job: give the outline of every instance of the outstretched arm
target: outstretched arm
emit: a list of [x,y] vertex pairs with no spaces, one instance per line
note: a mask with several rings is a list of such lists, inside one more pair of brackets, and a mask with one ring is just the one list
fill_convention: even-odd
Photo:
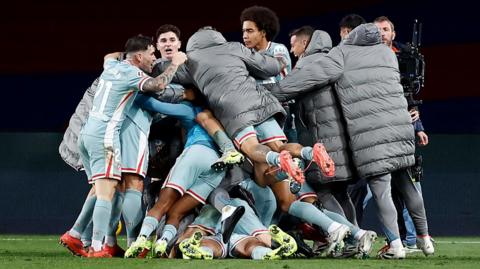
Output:
[[238,46],[239,51],[239,55],[247,68],[250,74],[255,77],[261,79],[267,79],[270,77],[278,75],[282,70],[282,69],[286,67],[288,63],[286,59],[280,57],[276,58],[265,54],[253,51],[244,46],[240,44]]
[[275,84],[268,87],[275,97],[281,102],[293,99],[306,92],[323,87],[324,86],[337,80],[341,75],[343,71],[343,56],[341,55],[341,51],[333,49],[328,56],[320,57],[314,61],[303,64],[298,64],[286,78]]
[[178,118],[182,120],[195,120],[195,113],[194,108],[190,106],[185,104],[174,104],[162,102],[154,98],[147,95],[139,94],[135,100],[136,103],[141,107],[149,111],[160,113],[165,115],[172,116]]

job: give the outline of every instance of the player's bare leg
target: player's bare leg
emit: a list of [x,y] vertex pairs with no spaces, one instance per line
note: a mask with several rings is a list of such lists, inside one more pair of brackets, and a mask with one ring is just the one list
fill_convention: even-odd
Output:
[[155,257],[159,257],[167,255],[166,249],[169,242],[176,236],[178,227],[180,222],[190,211],[196,207],[201,204],[201,203],[189,195],[184,195],[171,207],[167,213],[167,220],[162,234],[160,238],[154,243],[153,248],[153,253]]
[[148,253],[152,247],[151,243],[147,238],[157,227],[160,220],[180,197],[180,193],[173,188],[165,187],[160,192],[159,199],[152,208],[148,211],[147,215],[143,221],[142,227],[139,235],[135,242],[129,247],[125,253],[125,258],[140,257],[145,257]]
[[219,121],[215,118],[211,111],[207,109],[197,114],[196,118],[196,122],[200,124],[208,133],[214,140],[219,147],[222,155],[211,167],[216,171],[223,171],[229,166],[243,163],[245,157],[241,153],[237,151],[233,144],[233,143],[226,133],[223,127]]
[[[291,155],[287,151],[283,151],[279,153],[276,152],[269,147],[265,145],[260,144],[255,136],[246,139],[241,145],[241,149],[246,155],[249,158],[254,162],[254,165],[258,165],[258,163],[268,164],[271,166],[275,166],[279,167],[288,174],[295,180],[303,184],[304,178],[303,171],[297,166],[293,163]],[[263,167],[255,168],[258,170],[254,173],[259,177],[257,179],[260,186],[265,186],[270,182],[262,180],[260,176],[264,173],[263,169],[267,170],[266,166],[261,166]]]

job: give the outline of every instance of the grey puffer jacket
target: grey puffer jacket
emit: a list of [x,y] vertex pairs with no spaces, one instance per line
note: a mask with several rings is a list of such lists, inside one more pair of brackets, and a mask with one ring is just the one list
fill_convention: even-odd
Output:
[[284,116],[285,112],[278,100],[266,89],[262,86],[257,84],[254,77],[264,79],[278,74],[281,70],[281,63],[275,58],[251,51],[239,42],[226,42],[225,38],[219,32],[212,30],[199,30],[189,38],[187,45],[187,57],[186,68],[190,81],[185,81],[186,76],[181,74],[181,70],[177,70],[177,77],[182,77],[184,81],[179,81],[183,84],[193,83],[206,97],[215,116],[222,123],[230,137],[234,137],[243,129],[249,126],[258,124],[273,116]]
[[78,137],[80,131],[86,120],[91,109],[95,93],[99,82],[99,78],[96,78],[92,84],[85,92],[81,100],[77,106],[74,113],[70,118],[69,125],[64,134],[63,139],[60,144],[59,148],[59,152],[62,159],[69,165],[76,170],[79,171],[83,168],[83,165],[79,155],[78,144],[77,145]]
[[[303,145],[311,145],[316,142],[322,142],[325,146],[327,151],[335,163],[336,172],[334,178],[325,178],[316,165],[312,165],[305,174],[308,182],[313,183],[322,183],[336,181],[343,181],[350,180],[352,176],[351,164],[349,158],[349,150],[345,135],[345,129],[341,114],[332,85],[327,85],[304,93],[290,94],[278,91],[274,93],[282,102],[295,97],[298,110],[296,114],[296,119],[299,142]],[[304,53],[303,57],[298,60],[295,68],[301,68],[325,56],[332,47],[332,42],[329,34],[324,31],[316,30],[312,35],[311,40]]]
[[276,88],[272,89],[279,98],[284,98],[284,93],[299,93],[319,88],[335,81],[335,89],[346,126],[346,131],[352,153],[353,163],[360,177],[366,178],[391,172],[414,164],[414,134],[410,116],[407,110],[407,103],[401,86],[397,59],[392,50],[382,43],[378,28],[370,22],[354,29],[343,43],[331,50],[329,54],[294,70],[283,80],[279,82],[280,90]]

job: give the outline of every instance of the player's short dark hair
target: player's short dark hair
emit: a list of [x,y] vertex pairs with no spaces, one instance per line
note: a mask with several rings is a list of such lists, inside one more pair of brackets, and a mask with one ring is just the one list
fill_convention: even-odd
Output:
[[130,53],[147,50],[149,46],[154,46],[154,45],[152,37],[150,37],[139,34],[139,35],[132,37],[128,39],[125,45],[125,53]]
[[379,16],[381,17],[377,17],[374,21],[374,23],[377,22],[382,22],[386,21],[390,24],[392,32],[394,31],[394,25],[390,19],[386,16]]
[[342,18],[339,24],[339,27],[342,28],[348,28],[353,30],[355,28],[360,25],[367,22],[366,21],[362,16],[361,16],[357,14],[349,14]]
[[313,27],[309,25],[306,25],[299,28],[292,30],[289,34],[290,37],[295,35],[296,36],[305,36],[309,38],[310,39],[313,34],[314,30],[314,28]]
[[173,32],[177,37],[180,41],[181,34],[180,30],[177,26],[170,24],[164,24],[159,27],[156,32],[156,40],[158,40],[158,37],[162,34],[168,32]]
[[273,41],[278,34],[280,30],[280,25],[279,20],[275,12],[270,9],[266,7],[260,6],[253,6],[243,10],[241,14],[240,19],[242,25],[244,21],[251,21],[255,23],[257,27],[260,31],[265,31],[266,35],[266,39],[269,41]]

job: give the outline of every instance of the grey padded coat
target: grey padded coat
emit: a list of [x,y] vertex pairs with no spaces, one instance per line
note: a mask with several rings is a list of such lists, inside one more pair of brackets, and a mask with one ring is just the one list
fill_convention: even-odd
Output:
[[271,89],[280,100],[293,95],[318,89],[330,83],[335,83],[335,89],[346,126],[346,131],[352,153],[353,164],[360,177],[366,178],[391,172],[414,164],[414,133],[400,81],[400,77],[397,59],[393,51],[382,42],[378,28],[373,23],[361,25],[353,30],[344,42],[331,50],[328,54],[300,67],[295,68],[285,79],[279,82],[279,86]]
[[249,126],[258,124],[273,116],[279,116],[283,118],[285,112],[278,100],[266,89],[256,83],[255,78],[265,79],[280,73],[282,65],[279,60],[269,56],[255,52],[247,48],[239,42],[227,42],[220,32],[213,30],[199,30],[189,38],[186,49],[188,58],[184,68],[177,71],[176,77],[181,84],[193,84],[205,95],[216,118],[222,123],[230,137],[234,137],[243,129]]

